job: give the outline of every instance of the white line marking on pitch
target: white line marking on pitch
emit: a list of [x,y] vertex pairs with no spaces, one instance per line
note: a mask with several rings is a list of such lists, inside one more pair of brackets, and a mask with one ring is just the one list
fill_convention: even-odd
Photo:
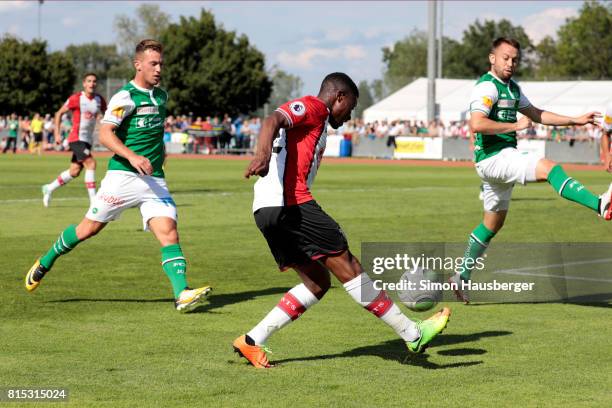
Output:
[[576,280],[598,282],[612,283],[612,279],[591,278],[587,277],[573,276],[553,275],[538,273],[526,272],[531,271],[554,268],[577,265],[603,264],[612,262],[612,258],[603,258],[598,260],[583,261],[569,262],[561,264],[553,264],[534,267],[527,267],[494,271],[494,273],[540,277],[553,278],[569,280]]

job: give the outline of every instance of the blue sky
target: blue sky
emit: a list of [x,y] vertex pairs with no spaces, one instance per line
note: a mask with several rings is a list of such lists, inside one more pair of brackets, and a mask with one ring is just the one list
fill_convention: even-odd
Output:
[[[227,29],[246,34],[252,43],[265,54],[268,66],[277,65],[286,71],[300,76],[305,84],[303,93],[315,93],[323,76],[331,71],[345,71],[357,81],[381,78],[383,69],[381,48],[390,45],[409,34],[412,29],[427,29],[427,1],[312,1],[308,2],[296,1],[161,1],[156,3],[177,22],[180,15],[198,15],[201,8],[211,10],[218,21]],[[570,1],[487,1],[443,1],[444,34],[459,39],[463,30],[475,20],[507,18],[516,24],[522,24],[530,36],[537,41],[547,34],[554,36],[558,27],[568,18],[577,14],[582,2]],[[116,43],[121,41],[113,31],[113,22],[117,14],[133,16],[141,1],[46,1],[42,6],[42,36],[48,43],[51,50],[63,49],[67,45],[96,41],[103,43]],[[0,31],[28,40],[37,37],[38,1],[4,1],[0,3]]]

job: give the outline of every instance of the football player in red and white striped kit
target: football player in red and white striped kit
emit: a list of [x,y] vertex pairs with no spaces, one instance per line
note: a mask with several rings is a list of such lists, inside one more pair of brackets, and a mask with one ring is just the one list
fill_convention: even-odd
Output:
[[323,80],[318,96],[307,96],[284,104],[264,120],[260,133],[256,155],[246,170],[245,178],[256,175],[261,176],[254,186],[253,210],[256,223],[265,238],[280,270],[294,268],[302,282],[285,294],[277,305],[252,330],[236,339],[233,344],[235,350],[257,368],[268,368],[272,366],[267,359],[265,345],[270,335],[295,320],[324,296],[330,286],[330,272],[341,282],[348,293],[355,301],[391,327],[407,344],[408,349],[413,352],[423,352],[431,340],[445,328],[451,311],[447,307],[424,321],[410,321],[383,290],[377,290],[358,260],[349,250],[346,238],[340,227],[315,201],[310,191],[325,149],[328,123],[335,130],[349,119],[359,96],[358,88],[349,76],[343,73],[331,73]]
[[106,102],[103,97],[95,92],[97,84],[97,76],[93,73],[86,73],[83,78],[83,91],[71,95],[60,109],[55,113],[55,140],[57,144],[61,143],[60,128],[61,116],[68,111],[72,111],[72,128],[68,138],[69,148],[73,153],[70,167],[61,173],[50,183],[42,186],[43,198],[43,205],[48,208],[53,191],[69,182],[74,178],[78,177],[84,166],[85,170],[85,184],[91,201],[96,195],[95,174],[96,162],[91,153],[91,148],[93,144],[93,135],[97,119],[101,117],[106,109]]

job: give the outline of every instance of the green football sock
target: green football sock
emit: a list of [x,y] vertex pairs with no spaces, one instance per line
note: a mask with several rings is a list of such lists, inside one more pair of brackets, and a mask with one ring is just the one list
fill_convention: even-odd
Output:
[[44,256],[40,260],[41,265],[50,270],[57,258],[70,252],[80,241],[77,236],[76,231],[76,225],[70,225],[61,233],[57,240]]
[[598,212],[599,212],[600,198],[589,191],[578,181],[568,176],[560,165],[555,165],[549,173],[547,180],[560,195],[568,200],[573,201]]
[[469,237],[467,247],[464,254],[461,276],[462,280],[470,280],[471,271],[473,271],[476,259],[482,257],[487,248],[490,241],[496,234],[490,230],[482,223],[473,230]]
[[162,258],[162,267],[169,279],[172,285],[175,298],[178,298],[181,292],[187,287],[186,274],[186,262],[179,244],[173,244],[161,248]]

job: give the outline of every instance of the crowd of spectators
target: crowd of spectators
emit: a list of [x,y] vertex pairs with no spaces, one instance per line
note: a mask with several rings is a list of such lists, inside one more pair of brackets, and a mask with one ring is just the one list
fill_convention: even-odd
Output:
[[[226,114],[222,117],[218,116],[196,117],[184,115],[180,116],[168,116],[165,125],[165,142],[181,143],[183,153],[249,153],[254,151],[261,126],[261,117],[240,116],[233,118]],[[329,128],[328,134],[339,134],[358,143],[360,138],[379,139],[391,144],[397,136],[412,136],[458,138],[469,139],[471,135],[467,121],[434,121],[430,122],[415,120],[376,121],[368,124],[361,119],[352,119],[337,130]],[[67,113],[62,117],[60,130],[63,143],[56,145],[54,141],[54,127],[52,114],[36,114],[32,117],[12,115],[0,116],[0,132],[4,153],[10,150],[24,150],[40,154],[40,150],[67,150],[65,141],[71,128],[71,117]],[[598,142],[601,137],[601,129],[595,126],[554,127],[535,124],[535,126],[519,133],[518,138],[541,140],[579,142]],[[35,142],[41,137],[38,133],[42,133],[42,143]]]
[[[330,129],[330,133],[348,136],[357,141],[361,138],[380,139],[388,140],[390,138],[401,136],[411,136],[457,138],[469,139],[471,135],[467,120],[442,122],[438,120],[429,122],[414,120],[376,121],[372,123],[367,123],[360,119],[355,119],[348,122],[336,131]],[[555,141],[585,141],[596,142],[601,138],[602,132],[600,128],[592,125],[563,127],[547,126],[535,123],[535,126],[518,133],[518,138]]]
[[242,153],[252,152],[255,148],[262,121],[259,117],[239,116],[233,119],[226,113],[222,118],[217,116],[213,117],[208,116],[204,118],[187,116],[168,116],[165,125],[165,141],[183,144],[183,153],[225,153],[229,152]]
[[[3,147],[2,152],[5,153],[10,150],[14,153],[19,149],[36,153],[40,155],[43,150],[51,150],[55,149],[54,138],[54,126],[52,114],[44,114],[36,113],[31,117],[27,115],[23,116],[19,116],[15,113],[5,116],[0,116],[0,131]],[[71,127],[70,119],[66,114],[62,121],[61,132],[63,138],[67,137]]]

